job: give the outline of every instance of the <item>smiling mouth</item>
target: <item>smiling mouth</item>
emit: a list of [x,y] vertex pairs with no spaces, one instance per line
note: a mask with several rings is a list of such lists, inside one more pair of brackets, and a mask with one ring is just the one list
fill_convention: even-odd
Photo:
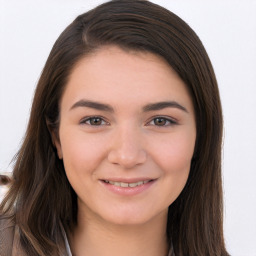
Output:
[[105,180],[102,180],[106,183],[108,183],[115,186],[120,187],[133,187],[131,188],[135,187],[140,186],[147,183],[152,181],[153,180],[148,180],[136,182],[132,183],[120,182]]

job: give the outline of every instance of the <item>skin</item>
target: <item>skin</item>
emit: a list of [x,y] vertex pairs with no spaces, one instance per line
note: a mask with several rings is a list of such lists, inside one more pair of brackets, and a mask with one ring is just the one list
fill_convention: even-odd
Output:
[[[195,115],[191,98],[184,83],[173,70],[161,57],[148,53],[125,51],[115,46],[108,46],[100,49],[90,55],[85,57],[76,65],[71,74],[60,103],[60,116],[59,139],[55,141],[59,157],[63,160],[68,179],[78,196],[78,225],[69,238],[71,244],[72,252],[77,256],[81,256],[86,250],[86,255],[121,255],[144,255],[153,256],[166,255],[168,249],[165,232],[167,219],[168,207],[178,196],[184,187],[188,177],[196,139]],[[109,190],[103,180],[153,180],[148,188],[139,193],[133,195],[119,194]],[[144,107],[161,102],[175,102],[176,104],[155,109]],[[98,109],[87,101],[107,104],[110,109]]]

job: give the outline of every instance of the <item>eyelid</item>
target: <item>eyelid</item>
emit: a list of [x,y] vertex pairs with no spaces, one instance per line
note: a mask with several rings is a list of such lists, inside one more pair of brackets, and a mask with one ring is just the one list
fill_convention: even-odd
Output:
[[[178,123],[178,122],[175,118],[167,116],[160,115],[158,116],[154,116],[149,119],[146,123],[146,126],[153,125],[151,126],[164,127],[175,125],[179,124]],[[79,122],[79,124],[84,125],[93,126],[100,127],[98,126],[110,125],[110,124],[104,117],[96,115],[91,115],[93,116],[87,116],[82,118]],[[100,120],[105,123],[102,124],[96,125],[89,124],[85,122],[87,122],[94,118],[102,119]],[[165,121],[169,123],[168,124],[162,125],[151,124],[149,123],[154,122],[155,118],[156,120],[157,118],[167,120]]]
[[[174,118],[167,116],[159,115],[161,116],[155,116],[151,117],[149,121],[146,122],[146,125],[151,125],[159,127],[165,127],[169,126],[178,125],[178,121]],[[164,119],[168,122],[170,123],[167,125],[163,125],[161,126],[162,125],[149,124],[152,122],[156,119],[158,118],[160,119]]]
[[[106,120],[104,117],[95,115],[91,115],[93,116],[87,116],[83,118],[79,121],[79,124],[84,125],[93,126],[97,126],[95,127],[100,126],[107,125],[111,124],[107,121]],[[102,120],[104,123],[105,124],[95,125],[87,124],[86,122],[91,120],[92,119],[94,118],[97,118]]]

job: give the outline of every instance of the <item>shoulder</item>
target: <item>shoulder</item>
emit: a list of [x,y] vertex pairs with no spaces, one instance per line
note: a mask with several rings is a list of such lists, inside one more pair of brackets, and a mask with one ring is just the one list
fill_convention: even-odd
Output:
[[15,224],[10,218],[1,215],[0,218],[0,255],[12,255],[13,242],[14,238],[15,228]]
[[18,228],[15,222],[11,218],[6,216],[0,215],[0,255],[3,256],[24,256],[26,255],[23,251],[20,245],[19,240],[20,242],[19,232]]

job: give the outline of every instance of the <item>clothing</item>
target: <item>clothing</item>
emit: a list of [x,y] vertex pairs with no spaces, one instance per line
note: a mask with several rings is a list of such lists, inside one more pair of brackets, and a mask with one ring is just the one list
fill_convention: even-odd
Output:
[[0,255],[3,256],[27,256],[19,246],[17,229],[16,229],[14,224],[12,221],[5,219],[1,220],[0,221]]
[[[19,234],[17,225],[11,221],[7,219],[2,219],[4,220],[0,220],[0,255],[3,256],[28,256],[20,244]],[[67,256],[72,256],[71,250],[69,244],[69,243],[65,232],[63,228],[63,234],[65,241]],[[173,250],[171,249],[168,255],[169,256],[174,256]]]
[[65,243],[67,254],[67,256],[72,256],[72,255],[69,243],[65,232],[63,228],[64,240],[65,238]]
[[[2,219],[4,220],[0,220],[0,255],[3,256],[28,256],[26,252],[25,252],[20,244],[20,240],[19,233],[17,225],[13,222],[12,221],[7,219]],[[65,240],[66,252],[67,252],[66,256],[72,256],[72,255],[68,241],[67,238],[63,228],[63,235]]]

